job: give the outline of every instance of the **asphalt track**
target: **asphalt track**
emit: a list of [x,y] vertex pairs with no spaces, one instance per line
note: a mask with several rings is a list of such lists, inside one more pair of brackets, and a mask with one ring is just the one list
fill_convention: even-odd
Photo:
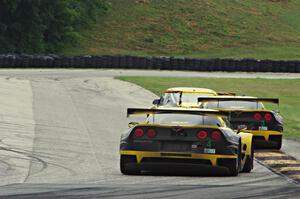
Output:
[[[300,186],[292,180],[272,172],[267,168],[256,162],[252,173],[241,173],[239,177],[209,176],[192,176],[181,173],[165,173],[147,174],[139,176],[126,176],[121,174],[119,170],[119,163],[118,146],[121,132],[127,128],[127,123],[132,120],[139,121],[144,118],[126,118],[125,112],[127,107],[140,107],[149,106],[155,95],[137,86],[127,83],[111,78],[121,71],[100,71],[91,70],[85,71],[71,70],[0,70],[0,77],[0,181],[0,198],[162,198],[300,198]],[[134,71],[134,75],[146,75],[146,71]],[[202,76],[199,74],[187,73],[193,76]],[[121,74],[127,74],[132,72],[122,71]],[[290,74],[297,79],[298,74]],[[244,75],[235,72],[234,76]],[[220,73],[215,76],[225,76]],[[278,79],[278,73],[273,77]],[[233,75],[226,72],[227,76]]]

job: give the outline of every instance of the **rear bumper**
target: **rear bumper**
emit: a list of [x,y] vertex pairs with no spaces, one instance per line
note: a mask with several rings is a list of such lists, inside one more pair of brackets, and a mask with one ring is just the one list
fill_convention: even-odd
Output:
[[[265,130],[267,131],[259,130],[261,131],[257,130],[243,130],[243,132],[245,132],[253,134],[254,139],[256,140],[263,141],[270,141],[270,137],[275,136],[281,136],[283,135],[282,132],[277,131]],[[256,138],[263,138],[261,139],[255,139]]]
[[220,166],[212,167],[211,165],[199,164],[193,164],[187,163],[189,164],[177,163],[163,163],[165,162],[159,163],[150,162],[148,163],[138,163],[140,164],[134,163],[130,163],[125,166],[128,168],[133,169],[137,169],[141,171],[145,171],[169,173],[173,173],[180,174],[184,173],[190,175],[188,174],[198,175],[196,174],[205,175],[213,175],[224,174],[224,171],[228,171],[228,168],[224,166]]
[[[153,166],[164,165],[168,166],[169,165],[176,166],[186,165],[195,166],[199,166],[201,165],[205,167],[209,167],[214,166],[212,167],[222,166],[221,161],[228,159],[228,160],[237,158],[237,155],[231,155],[209,154],[190,153],[178,152],[162,152],[142,151],[124,150],[120,150],[120,155],[131,155],[136,157],[136,164],[140,164],[142,166],[148,166],[146,165]],[[173,161],[164,161],[166,160],[175,160]],[[177,159],[182,161],[176,161],[176,159]]]

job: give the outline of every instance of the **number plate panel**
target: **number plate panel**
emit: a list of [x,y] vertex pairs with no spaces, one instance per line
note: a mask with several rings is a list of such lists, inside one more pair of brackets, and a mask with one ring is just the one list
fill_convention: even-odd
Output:
[[163,151],[180,152],[190,152],[191,150],[191,144],[184,142],[163,142],[162,145],[162,149]]

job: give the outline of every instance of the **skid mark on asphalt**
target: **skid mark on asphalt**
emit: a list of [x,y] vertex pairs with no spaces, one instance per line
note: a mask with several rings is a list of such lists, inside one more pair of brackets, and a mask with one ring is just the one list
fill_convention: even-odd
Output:
[[276,173],[287,177],[297,183],[300,183],[300,161],[288,155],[281,151],[275,150],[257,150],[259,151],[255,151],[255,159],[261,164],[265,166],[271,170]]

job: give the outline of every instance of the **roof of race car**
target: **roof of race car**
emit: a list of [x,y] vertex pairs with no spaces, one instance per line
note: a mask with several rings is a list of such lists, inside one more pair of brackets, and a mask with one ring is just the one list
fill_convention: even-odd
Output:
[[214,94],[216,95],[217,93],[213,90],[205,88],[189,87],[172,87],[174,88],[169,88],[164,92],[167,93],[180,93],[178,92],[187,93],[201,93]]

